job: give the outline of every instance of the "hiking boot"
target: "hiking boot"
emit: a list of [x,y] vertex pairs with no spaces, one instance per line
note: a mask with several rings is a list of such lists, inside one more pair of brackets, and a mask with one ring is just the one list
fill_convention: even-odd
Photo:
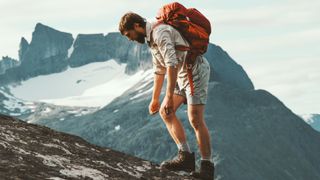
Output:
[[194,171],[190,173],[190,175],[196,178],[198,178],[202,180],[213,180],[214,178],[214,163],[211,162],[206,160],[201,160],[201,163],[200,172],[198,172]]
[[195,156],[194,152],[190,153],[190,152],[178,150],[178,154],[174,159],[165,161],[160,164],[160,166],[161,170],[180,171],[182,171],[191,172],[195,170]]

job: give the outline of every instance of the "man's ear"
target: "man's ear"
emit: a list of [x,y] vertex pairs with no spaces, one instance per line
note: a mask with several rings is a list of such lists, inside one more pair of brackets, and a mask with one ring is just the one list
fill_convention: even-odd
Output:
[[134,23],[133,27],[134,27],[135,30],[140,27],[140,24],[138,23]]

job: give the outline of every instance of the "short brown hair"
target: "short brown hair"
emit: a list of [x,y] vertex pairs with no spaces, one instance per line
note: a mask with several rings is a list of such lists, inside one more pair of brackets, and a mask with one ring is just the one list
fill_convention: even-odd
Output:
[[136,23],[140,24],[140,26],[144,28],[146,24],[146,23],[145,19],[141,17],[141,16],[137,14],[132,12],[129,12],[122,16],[122,17],[119,24],[119,31],[121,32],[122,36],[125,30],[129,30],[133,29],[134,23]]

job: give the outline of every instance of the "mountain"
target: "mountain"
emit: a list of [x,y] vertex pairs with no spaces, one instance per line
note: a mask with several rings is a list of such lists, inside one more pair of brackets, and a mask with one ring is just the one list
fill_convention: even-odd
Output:
[[0,61],[0,74],[4,74],[6,71],[6,70],[17,66],[21,63],[20,62],[14,59],[7,56],[3,57],[2,58]]
[[301,115],[302,119],[303,119],[309,124],[316,130],[320,132],[320,114],[303,114],[305,115]]
[[[254,179],[260,180],[277,179],[320,179],[320,133],[314,130],[298,116],[285,106],[281,101],[265,90],[255,90],[251,81],[241,66],[234,61],[223,49],[215,45],[210,45],[210,49],[206,55],[209,60],[212,71],[209,87],[209,95],[205,113],[205,118],[212,138],[213,158],[216,165],[216,179],[237,179],[241,180]],[[142,80],[106,106],[91,114],[66,119],[62,122],[39,118],[38,123],[49,127],[80,136],[92,143],[99,145],[113,148],[122,152],[160,163],[164,160],[172,157],[177,153],[177,148],[168,133],[164,124],[158,114],[154,116],[148,115],[148,105],[151,99],[153,80],[151,75]],[[177,112],[184,125],[192,150],[197,152],[199,161],[199,154],[193,129],[189,124],[186,112],[187,108],[184,104]],[[162,99],[165,94],[162,90]]]
[[108,179],[191,179],[190,177],[171,172],[160,172],[159,165],[142,159],[131,156],[125,154],[108,148],[104,148],[91,144],[76,136],[71,135],[55,131],[51,129],[37,125],[27,123],[18,119],[13,118],[9,116],[0,115],[0,158],[1,162],[0,167],[0,178],[3,179],[95,179],[99,180]]
[[79,34],[76,39],[73,45],[73,50],[69,60],[71,67],[76,67],[84,65],[89,63],[96,62],[106,61],[108,59],[114,59],[121,63],[126,63],[126,74],[131,75],[135,73],[139,70],[145,70],[151,68],[151,61],[150,63],[151,55],[147,46],[148,45],[142,45],[129,41],[119,33],[110,33],[105,36],[102,34]]
[[[254,179],[258,180],[281,179],[320,179],[320,133],[316,131],[300,117],[296,115],[274,96],[265,90],[255,89],[253,84],[243,68],[220,47],[211,43],[205,56],[211,65],[211,70],[208,99],[205,112],[205,118],[212,138],[211,142],[213,150],[213,159],[216,165],[216,179],[236,179],[241,180]],[[151,99],[153,81],[152,73],[141,78],[109,103],[95,111],[78,116],[68,116],[56,118],[56,113],[49,116],[37,116],[33,118],[32,122],[50,127],[57,130],[80,136],[88,141],[97,145],[107,147],[132,155],[158,163],[176,155],[178,149],[169,135],[165,126],[158,114],[151,117],[148,113],[148,105]],[[131,75],[140,70],[148,70],[151,66],[151,60],[146,46],[132,44],[118,33],[110,33],[104,37],[107,43],[114,43],[107,48],[107,54],[114,58],[117,63],[126,63],[125,73]],[[197,157],[199,161],[199,154],[193,129],[189,124],[186,112],[187,108],[184,104],[177,112],[178,117],[182,120],[192,150],[197,152]],[[68,58],[77,51],[74,42],[68,50]],[[99,44],[101,40],[101,35],[95,35],[93,46]],[[98,92],[118,87],[108,85],[100,87]],[[78,45],[86,47],[89,41],[80,40]],[[87,61],[83,58],[83,63],[93,62],[98,60]],[[160,97],[163,98],[165,87]],[[87,56],[87,58],[93,57],[93,55]]]
[[69,33],[61,32],[43,24],[37,23],[34,31],[32,34],[32,39],[30,45],[23,37],[21,40],[19,54],[19,56],[21,63],[18,67],[12,68],[7,70],[5,74],[0,76],[0,84],[6,84],[11,82],[15,82],[28,79],[40,75],[60,72],[66,70],[68,63],[67,59],[68,51],[73,41],[73,36]]
[[[37,23],[34,31],[32,34],[32,39],[30,43],[24,38],[21,38],[19,53],[19,61],[22,63],[17,66],[7,68],[6,74],[0,74],[0,84],[5,85],[20,82],[40,75],[44,75],[61,72],[67,70],[68,67],[79,67],[94,62],[104,62],[113,59],[120,63],[127,64],[125,73],[131,75],[141,70],[146,70],[151,68],[152,64],[150,60],[151,59],[151,55],[147,45],[142,45],[129,41],[118,33],[110,33],[104,36],[102,33],[98,34],[78,34],[75,40],[70,33],[60,31],[50,27],[41,23]],[[0,72],[6,72],[0,69]]]

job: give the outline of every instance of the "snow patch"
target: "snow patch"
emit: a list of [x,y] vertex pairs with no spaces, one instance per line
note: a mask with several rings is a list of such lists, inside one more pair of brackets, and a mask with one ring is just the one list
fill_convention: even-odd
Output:
[[[34,103],[23,100],[19,98],[17,98],[8,93],[4,91],[0,90],[0,94],[2,94],[8,99],[4,100],[3,99],[3,104],[4,108],[13,112],[9,113],[11,116],[19,116],[24,113],[28,111],[34,111],[34,110],[36,107]],[[4,89],[3,86],[1,89],[5,90]]]
[[[120,169],[121,171],[126,173],[137,178],[141,178],[142,176],[143,175],[139,172],[132,170],[134,171],[130,171],[124,168],[125,167],[121,164],[123,163],[117,163],[117,165]],[[131,168],[130,165],[129,168]]]
[[71,46],[68,50],[68,54],[67,57],[70,58],[72,54],[74,49],[74,44],[75,40],[74,38]]
[[70,162],[70,160],[60,156],[56,155],[44,155],[37,153],[36,153],[35,157],[42,158],[43,160],[43,164],[51,167],[57,167],[55,166],[65,167],[62,165],[66,163],[69,164]]
[[52,111],[52,109],[48,107],[46,107],[43,111],[43,113],[48,113]]
[[[148,79],[152,73],[152,70],[144,71],[140,71],[133,75],[129,75],[125,74],[126,64],[118,64],[115,60],[111,59],[104,62],[95,62],[80,67],[72,68],[69,67],[66,71],[47,75],[38,76],[29,80],[21,82],[21,85],[13,86],[9,86],[10,90],[15,97],[31,101],[38,101],[55,104],[55,105],[74,106],[79,106],[102,107],[110,103],[114,99],[143,79]],[[46,91],[42,91],[45,84]],[[82,83],[76,83],[80,79]],[[13,102],[10,106],[14,104]]]
[[63,147],[56,144],[52,144],[51,143],[47,144],[42,144],[47,147],[52,147],[63,150],[65,153],[70,155],[71,154],[72,154],[70,151]]
[[76,165],[72,166],[72,167],[60,170],[60,173],[66,176],[74,178],[91,178],[95,180],[104,180],[109,177],[107,174],[105,174],[98,170],[82,166]]
[[51,177],[47,179],[52,180],[66,180],[59,177]]
[[75,143],[75,145],[81,148],[85,148],[87,146],[83,146],[77,143]]
[[8,143],[4,141],[0,141],[0,145],[1,145],[5,148],[6,148],[10,145]]
[[153,88],[151,88],[141,93],[139,93],[129,99],[132,100],[138,98],[149,93],[150,92],[152,92]]
[[120,125],[117,125],[115,128],[116,131],[119,131],[120,129]]
[[92,162],[97,163],[103,166],[107,166],[107,164],[103,161],[94,161]]
[[14,147],[14,148],[17,153],[26,155],[30,155],[31,153],[28,152],[23,149],[16,147]]
[[311,114],[302,114],[300,117],[306,122],[309,124],[310,124],[314,123],[313,116],[315,115]]
[[130,167],[127,167],[132,169],[134,170],[130,171],[124,168],[124,167],[121,163],[117,163],[117,167],[114,167],[108,164],[105,164],[105,166],[109,168],[117,171],[126,173],[137,178],[141,178],[142,176],[142,175],[140,172],[134,171],[138,169],[134,169]]

